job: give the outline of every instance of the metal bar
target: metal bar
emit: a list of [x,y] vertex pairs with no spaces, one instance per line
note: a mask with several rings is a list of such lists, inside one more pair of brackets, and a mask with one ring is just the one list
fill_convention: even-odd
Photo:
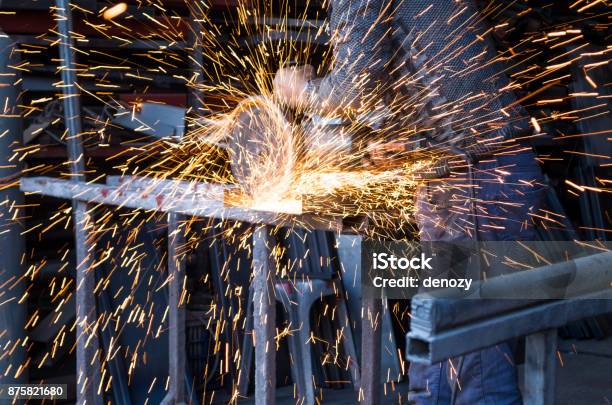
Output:
[[[462,292],[456,289],[444,289],[416,295],[412,300],[412,308],[411,331],[423,335],[432,334],[451,328],[491,317],[505,312],[539,304],[545,299],[573,298],[608,289],[612,280],[612,252],[603,252],[530,270],[502,276],[475,283],[472,289],[474,294],[466,298],[461,296]],[[494,299],[483,306],[481,299]]]
[[139,191],[151,194],[164,194],[182,198],[191,194],[199,200],[224,201],[225,192],[235,189],[234,185],[206,183],[198,181],[190,181],[152,178],[137,176],[106,176],[106,184],[110,186],[117,187],[123,190]]
[[276,375],[276,350],[275,337],[276,315],[276,303],[274,295],[274,281],[276,270],[276,260],[272,251],[275,243],[275,239],[265,225],[259,225],[254,229],[253,238],[253,289],[255,348],[255,404],[260,405],[274,405],[275,401]]
[[[338,248],[338,255],[341,263],[343,276],[341,281],[345,291],[344,296],[349,298],[346,301],[350,320],[356,320],[361,318],[362,314],[361,310],[362,292],[361,269],[361,249],[362,237],[351,235],[336,235],[336,241]],[[393,331],[390,311],[384,311],[381,322],[382,336],[385,336],[385,349],[381,349],[381,376],[390,371],[391,375],[397,376],[401,374],[400,359],[398,355],[397,344]],[[361,346],[361,322],[352,323],[357,351]],[[357,366],[361,365],[363,370],[364,364],[360,354],[356,359]],[[356,385],[356,389],[361,390],[361,384]],[[360,381],[362,377],[360,374]]]
[[62,81],[62,90],[64,97],[63,103],[65,120],[65,125],[67,129],[68,135],[67,141],[68,145],[68,155],[70,159],[70,168],[73,181],[84,181],[84,164],[83,147],[81,139],[82,131],[81,115],[80,94],[77,84],[76,73],[74,49],[74,42],[72,36],[72,15],[69,0],[56,0],[56,11],[57,15],[56,20],[58,28],[59,38],[59,50],[61,63],[60,70]]
[[164,193],[157,194],[144,191],[134,191],[127,187],[115,187],[98,184],[89,184],[82,182],[74,182],[48,177],[22,178],[21,185],[21,190],[25,192],[38,193],[49,196],[117,206],[121,207],[168,212],[175,212],[181,214],[259,224],[294,226],[307,229],[321,229],[339,231],[342,225],[339,217],[317,215],[313,214],[294,214],[257,210],[247,208],[225,207],[222,200],[208,200],[197,194],[190,194],[186,191],[172,194],[169,189]]
[[294,297],[297,301],[298,318],[294,319],[289,319],[291,323],[299,327],[297,334],[299,341],[299,353],[300,357],[293,362],[297,368],[301,368],[297,374],[300,374],[301,378],[297,384],[298,394],[305,404],[315,404],[316,400],[315,388],[317,380],[321,381],[325,381],[325,375],[321,376],[321,371],[313,368],[312,355],[312,350],[319,359],[321,352],[313,343],[310,338],[313,330],[313,326],[310,321],[310,312],[313,305],[318,299],[326,295],[323,290],[327,283],[320,280],[313,279],[309,281],[298,281],[295,286],[298,291]]
[[[97,391],[100,387],[100,369],[98,357],[99,344],[97,334],[97,329],[93,328],[96,321],[96,311],[94,290],[95,286],[95,275],[91,270],[92,258],[92,242],[89,237],[88,230],[93,225],[85,202],[73,200],[73,216],[77,264],[76,288],[77,340],[77,403],[102,404],[102,396]],[[68,154],[72,179],[75,182],[84,180],[84,158],[81,138],[82,134],[80,100],[80,94],[77,86],[72,23],[72,16],[69,0],[56,0],[56,19],[59,36],[59,51],[61,63],[60,70],[61,74],[65,125],[67,129]]]
[[27,280],[22,278],[24,273],[21,262],[25,246],[23,228],[15,218],[24,218],[23,196],[16,184],[21,174],[21,166],[19,160],[14,158],[15,150],[21,146],[22,132],[22,119],[19,109],[19,97],[22,87],[18,84],[21,76],[16,69],[9,68],[10,65],[19,66],[19,60],[13,40],[0,31],[0,103],[3,107],[0,118],[0,248],[2,258],[0,262],[0,273],[3,280],[11,282],[12,286],[2,288],[2,304],[0,309],[0,347],[4,348],[4,355],[0,357],[0,370],[7,370],[0,375],[0,382],[4,384],[22,382],[28,376],[23,372],[18,372],[25,361],[25,338],[26,304],[18,302],[23,298]]
[[169,366],[170,388],[173,398],[173,403],[178,404],[186,402],[185,389],[185,385],[184,381],[185,377],[186,356],[185,349],[185,312],[183,292],[183,288],[185,276],[184,261],[184,256],[179,253],[179,248],[184,245],[184,236],[179,226],[179,215],[175,213],[168,213],[168,273],[169,281],[168,285],[169,291],[168,297],[169,303]]
[[524,403],[534,405],[551,405],[555,403],[555,392],[557,337],[557,329],[552,329],[527,336],[526,339],[524,375]]
[[382,300],[379,298],[368,297],[364,296],[362,299],[362,318],[361,363],[362,367],[361,372],[361,391],[359,397],[361,403],[366,404],[378,404],[381,396],[381,357],[382,329],[381,325],[382,319]]
[[201,100],[202,92],[197,88],[197,84],[203,81],[202,73],[204,63],[202,37],[204,30],[199,18],[204,13],[202,9],[196,10],[194,9],[200,5],[197,3],[193,3],[190,8],[188,36],[188,42],[190,45],[190,50],[189,67],[191,71],[193,80],[188,83],[188,106],[190,115],[197,119],[199,110],[205,106]]
[[516,337],[524,336],[546,330],[563,326],[569,322],[591,316],[612,312],[612,289],[574,299],[552,300],[541,300],[538,305],[513,311],[508,313],[492,314],[490,318],[433,334],[422,334],[412,330],[407,334],[407,358],[411,361],[420,363],[431,364],[497,344]]

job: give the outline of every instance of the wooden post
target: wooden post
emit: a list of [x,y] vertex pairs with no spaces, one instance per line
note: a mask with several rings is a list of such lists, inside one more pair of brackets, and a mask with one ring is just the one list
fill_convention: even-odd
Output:
[[276,269],[276,260],[272,257],[272,250],[276,241],[265,225],[260,225],[255,228],[253,235],[253,259],[252,263],[253,275],[253,289],[255,348],[255,405],[274,405],[275,401],[276,375],[276,352],[275,337],[276,315],[276,304],[274,294],[274,280]]
[[379,403],[381,394],[381,355],[382,333],[382,301],[380,298],[370,297],[364,295],[362,299],[362,319],[361,366],[361,383],[360,402],[367,405]]
[[170,280],[168,284],[169,292],[168,296],[169,302],[169,370],[170,386],[168,398],[170,404],[180,404],[186,402],[185,387],[185,366],[186,362],[185,343],[185,312],[183,298],[183,290],[185,275],[184,256],[179,255],[178,250],[184,243],[184,235],[179,227],[180,214],[175,213],[168,213],[168,276]]
[[556,354],[557,348],[557,329],[551,329],[543,332],[533,334],[526,337],[524,385],[524,403],[532,405],[550,405],[555,403]]

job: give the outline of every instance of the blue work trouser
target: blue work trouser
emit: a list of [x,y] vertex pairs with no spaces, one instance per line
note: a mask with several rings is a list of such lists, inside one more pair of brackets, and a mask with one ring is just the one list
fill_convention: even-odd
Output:
[[[422,186],[417,196],[417,219],[421,240],[428,241],[458,241],[471,239],[476,227],[479,240],[493,241],[536,240],[536,232],[531,221],[532,215],[537,213],[543,197],[544,186],[542,173],[531,151],[524,151],[513,156],[498,157],[492,161],[478,163],[474,167],[472,185],[467,184],[464,177],[460,179],[447,179]],[[494,405],[521,404],[521,395],[518,387],[517,374],[512,351],[507,343],[497,345],[429,366],[420,364],[411,364],[409,372],[410,386],[409,399],[418,405],[433,404],[439,405],[451,403],[452,392],[455,391],[454,403],[469,405]],[[468,189],[474,186],[475,208]],[[478,219],[474,224],[474,211]]]

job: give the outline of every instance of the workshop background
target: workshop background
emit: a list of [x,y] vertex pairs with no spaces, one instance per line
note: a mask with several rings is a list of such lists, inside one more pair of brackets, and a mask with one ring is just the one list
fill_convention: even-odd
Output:
[[[204,171],[221,184],[232,183],[227,153],[221,145],[191,142],[185,147],[176,146],[216,114],[229,112],[245,97],[262,92],[283,60],[326,67],[329,62],[328,35],[325,30],[325,5],[318,1],[248,0],[138,0],[122,2],[99,0],[0,0],[0,8],[0,272],[0,382],[68,384],[68,398],[53,403],[76,403],[77,397],[117,404],[160,404],[170,394],[170,403],[252,403],[257,390],[256,370],[261,360],[254,348],[251,284],[253,254],[248,246],[256,236],[240,213],[228,219],[164,212],[165,199],[180,198],[133,182],[134,190],[148,190],[141,198],[103,195],[147,168],[147,174],[163,173],[164,180],[194,181]],[[607,0],[523,1],[508,2],[481,1],[500,52],[521,52],[523,63],[509,66],[511,80],[518,82],[518,98],[528,108],[541,135],[530,139],[549,185],[540,233],[544,240],[608,241],[611,234],[610,190],[611,128],[610,8]],[[275,334],[277,403],[295,403],[298,381],[311,381],[317,403],[355,404],[360,398],[353,368],[361,356],[360,301],[358,231],[348,236],[329,231],[285,230],[281,227],[275,236],[285,266],[298,263],[299,270],[273,286],[287,297],[300,279],[318,280],[318,289],[300,304],[305,311],[287,312],[282,298],[276,304]],[[556,404],[591,404],[612,402],[612,315],[600,314],[571,322],[558,330]],[[381,370],[373,372],[389,402],[406,403],[408,363],[405,356],[410,304],[389,302],[379,321],[383,330]],[[41,176],[99,185],[99,196],[86,202],[74,195],[94,192],[85,187],[74,192],[61,183],[41,183]],[[56,197],[35,192],[47,184]],[[202,190],[189,183],[187,192],[197,197]],[[89,316],[89,323],[76,323],[77,313]],[[90,293],[77,296],[77,285]],[[79,375],[78,358],[87,373]],[[29,187],[21,179],[36,177]],[[308,352],[290,345],[305,344]],[[302,376],[306,362],[313,368]],[[92,378],[99,385],[85,388]]]

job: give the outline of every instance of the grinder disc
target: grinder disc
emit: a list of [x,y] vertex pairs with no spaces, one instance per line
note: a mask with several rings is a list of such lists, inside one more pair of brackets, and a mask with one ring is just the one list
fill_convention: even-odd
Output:
[[295,162],[294,132],[292,126],[285,117],[281,109],[270,99],[262,96],[248,98],[241,102],[234,111],[234,119],[229,131],[227,148],[231,166],[231,172],[242,192],[252,198],[265,198],[272,193],[277,199],[288,191],[291,185]]

